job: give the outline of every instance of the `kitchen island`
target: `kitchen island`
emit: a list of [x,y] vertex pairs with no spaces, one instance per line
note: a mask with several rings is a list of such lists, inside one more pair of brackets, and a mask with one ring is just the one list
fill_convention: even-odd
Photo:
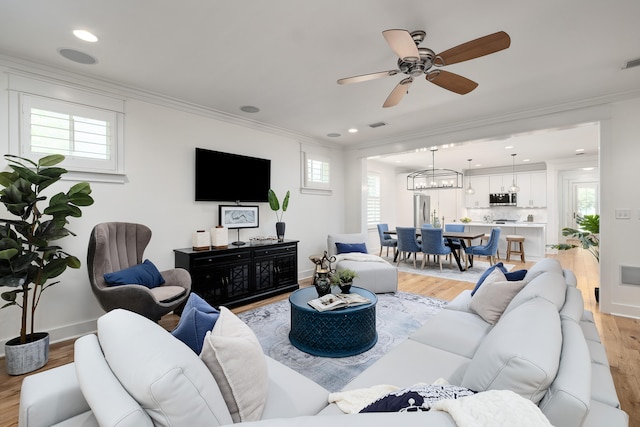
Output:
[[[489,234],[492,228],[497,227],[501,229],[500,240],[498,248],[501,260],[505,260],[507,249],[505,236],[515,234],[525,237],[524,248],[527,261],[539,261],[545,257],[546,249],[546,223],[506,221],[504,223],[488,222],[473,222],[465,224],[465,231],[474,232],[481,232]],[[471,244],[479,244],[479,242],[475,241]],[[512,256],[512,261],[516,259]],[[516,260],[519,261],[519,256]]]

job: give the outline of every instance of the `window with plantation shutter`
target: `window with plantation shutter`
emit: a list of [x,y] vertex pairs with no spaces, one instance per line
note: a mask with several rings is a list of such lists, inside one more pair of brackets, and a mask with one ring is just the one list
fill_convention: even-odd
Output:
[[117,124],[116,112],[94,108],[78,104],[29,95],[21,94],[21,101],[21,152],[25,157],[36,158],[49,154],[63,154],[66,158],[64,166],[74,168],[92,170],[114,170],[116,166],[116,150],[114,134]]
[[368,226],[372,227],[379,223],[380,223],[381,218],[380,183],[380,178],[379,174],[370,172],[367,176],[367,186],[368,190],[367,195],[367,218]]

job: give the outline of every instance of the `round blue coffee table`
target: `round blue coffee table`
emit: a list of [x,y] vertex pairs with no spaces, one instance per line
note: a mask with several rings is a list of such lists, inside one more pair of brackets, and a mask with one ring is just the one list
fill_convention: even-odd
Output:
[[291,330],[289,336],[290,342],[297,348],[312,355],[324,357],[345,357],[359,354],[373,347],[377,341],[376,322],[376,308],[377,298],[375,294],[365,289],[357,287],[352,287],[350,292],[359,294],[369,299],[372,303],[352,307],[340,308],[335,310],[320,312],[308,305],[308,301],[319,297],[314,287],[310,286],[294,291],[289,298],[291,306]]

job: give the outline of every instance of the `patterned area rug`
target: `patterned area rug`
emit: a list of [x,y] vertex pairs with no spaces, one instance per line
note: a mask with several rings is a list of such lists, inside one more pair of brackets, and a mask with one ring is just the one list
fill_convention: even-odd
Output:
[[339,391],[352,379],[416,330],[444,306],[446,301],[403,292],[393,294],[379,294],[376,313],[378,340],[373,348],[359,355],[342,358],[326,358],[314,356],[301,351],[290,344],[288,336],[290,329],[290,305],[287,299],[256,309],[238,314],[239,318],[249,325],[256,334],[266,354],[304,375],[331,392]]
[[[433,262],[433,258],[426,264],[424,269],[420,269],[422,261],[420,255],[416,263],[417,268],[413,268],[413,260],[409,261],[401,261],[398,266],[399,271],[415,274],[442,278],[444,279],[471,282],[475,284],[483,272],[490,266],[489,262],[477,260],[474,261],[474,266],[465,271],[460,271],[454,259],[450,267],[448,260],[443,260],[443,271],[440,273],[439,264]],[[505,267],[509,272],[515,266],[512,264],[507,264],[503,262]]]

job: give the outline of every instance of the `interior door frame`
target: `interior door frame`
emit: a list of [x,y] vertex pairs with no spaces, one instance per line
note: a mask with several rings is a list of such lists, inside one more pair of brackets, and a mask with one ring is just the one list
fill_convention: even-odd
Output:
[[598,191],[598,199],[596,208],[596,212],[600,213],[600,195],[599,191],[600,185],[599,172],[597,168],[590,171],[565,171],[560,173],[561,189],[561,199],[559,204],[560,208],[558,213],[560,220],[560,226],[558,232],[558,241],[564,241],[565,238],[562,235],[562,228],[567,227],[575,228],[574,211],[575,190],[576,185],[589,183],[597,185]]

